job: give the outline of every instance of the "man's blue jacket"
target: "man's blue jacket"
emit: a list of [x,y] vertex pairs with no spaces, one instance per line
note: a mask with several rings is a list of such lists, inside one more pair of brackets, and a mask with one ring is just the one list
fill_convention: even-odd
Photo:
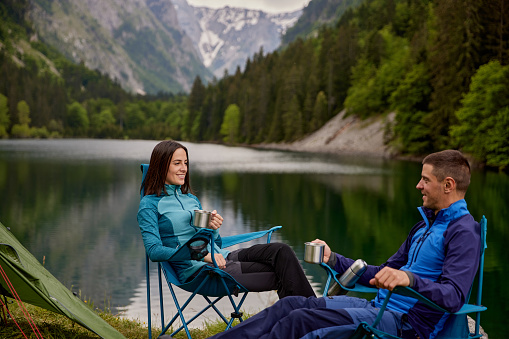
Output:
[[[369,281],[385,266],[406,271],[409,273],[411,287],[424,296],[450,312],[457,312],[466,301],[472,283],[478,268],[480,256],[480,226],[469,213],[465,200],[461,199],[449,207],[438,212],[436,216],[432,210],[422,207],[418,207],[423,219],[414,226],[406,240],[395,254],[389,258],[387,262],[379,266],[369,265],[366,271],[359,280],[362,285],[370,286]],[[409,322],[421,338],[434,338],[443,327],[448,315],[428,307],[412,298],[393,294],[387,307],[392,310],[407,314]],[[334,258],[328,262],[338,272],[343,272],[353,263],[353,259],[346,258],[336,253]],[[375,306],[380,307],[389,291],[381,289],[374,300]]]

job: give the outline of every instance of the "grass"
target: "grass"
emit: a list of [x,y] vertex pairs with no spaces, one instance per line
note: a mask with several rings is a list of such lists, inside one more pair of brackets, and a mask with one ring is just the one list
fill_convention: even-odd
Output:
[[[35,306],[30,305],[25,303],[24,305],[38,329],[44,339],[96,339],[100,337],[63,316]],[[0,338],[10,338],[14,339],[31,338],[38,338],[23,315],[16,302],[8,304],[9,311],[17,322],[15,323],[11,318],[7,318],[7,325],[3,321],[3,311],[1,311],[0,332]],[[96,311],[99,316],[127,338],[139,339],[148,337],[146,324],[135,320],[126,319],[107,311]],[[209,322],[199,329],[190,329],[192,337],[196,339],[201,339],[209,337],[224,330],[226,325],[220,319],[215,322]],[[152,328],[152,337],[157,339],[157,335],[161,332],[161,328]],[[185,331],[181,331],[174,338],[187,338]],[[19,325],[24,333],[21,332],[16,323]]]

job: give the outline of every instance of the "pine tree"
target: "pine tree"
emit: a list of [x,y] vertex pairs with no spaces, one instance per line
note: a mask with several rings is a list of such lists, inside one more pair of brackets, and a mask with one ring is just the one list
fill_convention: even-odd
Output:
[[0,93],[0,138],[3,138],[8,137],[8,130],[10,123],[9,111],[8,106],[8,101],[7,97]]
[[462,95],[467,92],[471,77],[479,65],[479,51],[481,43],[481,34],[482,28],[480,24],[479,9],[483,3],[478,0],[467,0],[463,1],[449,0],[438,1],[435,12],[437,19],[437,33],[430,60],[430,68],[432,72],[431,82],[433,87],[433,91],[430,104],[431,112],[426,119],[432,133],[431,137],[434,149],[440,149],[449,146],[449,127],[457,123],[454,113],[459,107]]

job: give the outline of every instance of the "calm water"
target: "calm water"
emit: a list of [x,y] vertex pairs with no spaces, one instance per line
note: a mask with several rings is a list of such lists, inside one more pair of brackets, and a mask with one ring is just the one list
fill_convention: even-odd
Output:
[[[129,317],[146,321],[144,251],[136,219],[139,199],[140,163],[148,161],[155,141],[86,140],[0,140],[0,219],[37,259],[65,285],[100,307],[107,306]],[[305,154],[203,144],[184,143],[190,151],[191,182],[205,209],[217,209],[225,219],[221,234],[235,234],[264,229],[276,225],[283,225],[283,229],[274,235],[274,240],[286,242],[294,248],[299,258],[303,258],[304,242],[319,238],[327,240],[333,249],[351,258],[362,258],[372,264],[379,264],[395,252],[419,216],[416,207],[423,201],[415,186],[420,176],[420,164],[412,162]],[[473,173],[472,183],[467,196],[470,211],[477,220],[484,214],[488,220],[488,248],[486,256],[484,302],[488,310],[482,317],[482,325],[492,338],[505,337],[504,321],[509,312],[509,256],[505,247],[509,240],[508,228],[504,225],[508,219],[509,178],[504,174],[478,171]],[[259,294],[251,293],[244,310],[254,312],[275,300],[272,293]],[[322,269],[314,265],[302,263],[315,288],[320,292],[326,277]]]

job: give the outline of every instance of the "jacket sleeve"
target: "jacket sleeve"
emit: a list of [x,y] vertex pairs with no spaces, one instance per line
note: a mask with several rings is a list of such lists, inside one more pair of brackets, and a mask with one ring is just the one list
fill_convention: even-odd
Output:
[[[377,266],[373,265],[369,265],[364,273],[357,282],[363,285],[373,287],[369,282],[381,269],[387,266],[396,269],[398,269],[405,265],[408,260],[408,254],[411,244],[412,238],[416,231],[423,226],[423,222],[419,222],[413,227],[404,243],[400,247],[397,252],[388,259],[384,264]],[[329,261],[328,264],[341,274],[354,262],[354,260],[333,252]]]
[[427,298],[451,312],[455,312],[459,310],[465,302],[479,265],[480,255],[480,226],[471,215],[467,215],[449,226],[446,232],[444,232],[445,250],[446,255],[442,269],[442,273],[436,282],[422,278],[414,274],[414,283],[413,288]]
[[155,262],[168,261],[177,250],[169,247],[163,246],[159,231],[158,221],[159,215],[156,207],[152,206],[143,199],[142,199],[137,216],[138,223],[140,228],[145,249],[151,261]]

